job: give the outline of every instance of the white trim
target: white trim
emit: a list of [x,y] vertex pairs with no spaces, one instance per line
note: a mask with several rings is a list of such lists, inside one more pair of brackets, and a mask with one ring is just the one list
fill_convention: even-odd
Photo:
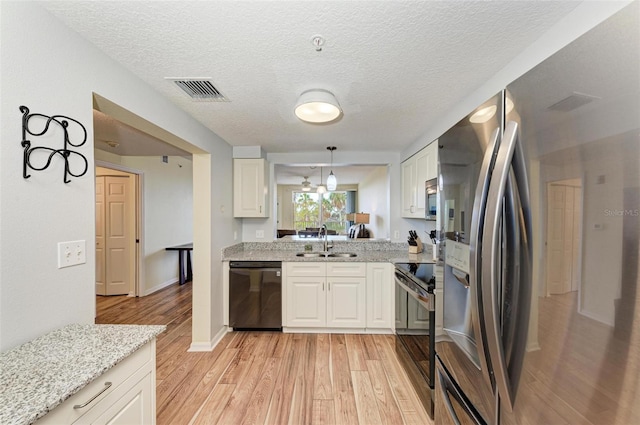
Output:
[[226,326],[223,326],[213,338],[210,342],[206,343],[196,342],[192,342],[189,349],[186,351],[191,352],[208,352],[212,351],[226,334],[232,330]]
[[593,320],[613,328],[614,327],[614,323],[609,320],[605,317],[595,313],[590,312],[584,309],[578,310],[579,314]]
[[147,296],[162,289],[179,282],[179,278],[173,278],[168,280],[144,291],[145,292],[139,295],[141,296]]
[[321,327],[317,328],[307,327],[283,327],[283,333],[322,333],[337,334],[341,333],[348,334],[394,334],[393,329],[381,328],[327,328]]

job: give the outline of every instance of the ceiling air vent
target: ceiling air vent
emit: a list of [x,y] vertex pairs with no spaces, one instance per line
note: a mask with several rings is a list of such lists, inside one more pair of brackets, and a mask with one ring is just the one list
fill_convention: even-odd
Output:
[[577,92],[573,92],[571,95],[563,99],[548,107],[549,110],[552,110],[566,112],[576,109],[592,101],[601,98]]
[[175,83],[174,84],[194,100],[200,101],[221,102],[229,102],[229,99],[224,96],[212,83],[210,80],[200,79],[187,79],[167,78]]

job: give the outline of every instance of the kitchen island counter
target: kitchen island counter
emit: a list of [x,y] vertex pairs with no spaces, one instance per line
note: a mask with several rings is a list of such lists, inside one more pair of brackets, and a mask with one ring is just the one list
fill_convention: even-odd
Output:
[[63,327],[8,351],[0,354],[0,423],[4,425],[15,424],[31,424],[49,412],[150,341],[166,329],[165,325],[108,325],[74,324]]
[[312,252],[323,252],[323,246],[321,242],[306,243],[298,242],[249,242],[241,243],[225,248],[222,252],[222,261],[272,261],[295,262],[316,262],[320,261],[333,262],[401,262],[434,263],[430,250],[417,254],[410,254],[406,243],[394,243],[386,241],[367,242],[345,241],[333,241],[333,247],[327,253],[355,253],[356,257],[330,257],[326,256],[314,257],[301,257],[296,255],[305,251],[305,245],[312,245]]

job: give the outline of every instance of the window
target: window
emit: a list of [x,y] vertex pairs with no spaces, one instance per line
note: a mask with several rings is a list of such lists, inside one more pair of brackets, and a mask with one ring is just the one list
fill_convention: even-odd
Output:
[[336,231],[339,235],[346,233],[347,222],[346,220],[347,192],[343,191],[334,191],[320,195],[316,193],[302,192],[293,192],[294,216],[294,228],[297,230],[304,230],[307,228],[318,228],[323,224],[327,224],[327,229]]

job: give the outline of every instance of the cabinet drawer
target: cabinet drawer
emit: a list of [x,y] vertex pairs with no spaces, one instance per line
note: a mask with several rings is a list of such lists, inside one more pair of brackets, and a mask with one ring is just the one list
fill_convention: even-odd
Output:
[[[89,412],[104,399],[118,389],[118,387],[139,370],[147,365],[147,368],[156,366],[152,361],[155,349],[155,343],[153,341],[146,344],[135,352],[102,375],[97,378],[81,390],[36,422],[37,425],[56,424],[70,424],[76,421]],[[98,394],[98,396],[83,408],[73,409],[77,405],[82,405],[86,403]],[[106,385],[109,381],[111,385]]]
[[327,268],[326,271],[326,275],[329,277],[337,276],[344,277],[349,277],[353,276],[364,277],[366,276],[366,263],[360,262],[331,262],[326,264]]
[[286,276],[305,277],[324,277],[326,273],[326,268],[325,263],[317,262],[288,262],[283,264],[285,264],[286,272]]

